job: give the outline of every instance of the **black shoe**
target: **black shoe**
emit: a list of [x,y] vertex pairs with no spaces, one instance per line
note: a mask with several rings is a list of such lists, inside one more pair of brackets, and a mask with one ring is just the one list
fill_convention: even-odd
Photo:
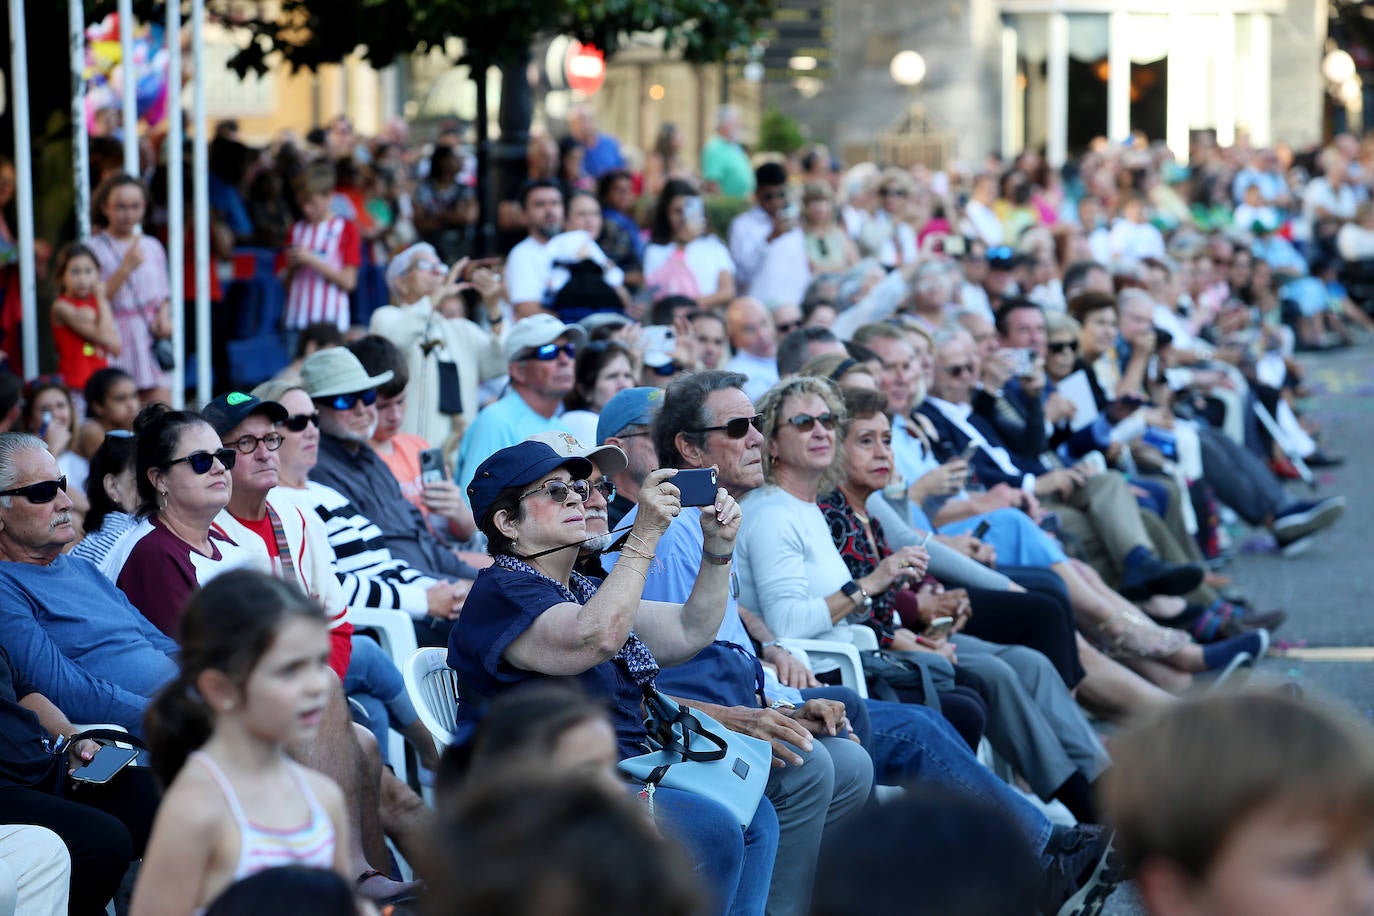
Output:
[[1153,555],[1129,565],[1123,575],[1117,591],[1130,601],[1143,601],[1154,595],[1183,595],[1197,588],[1203,581],[1205,573],[1202,567],[1190,564],[1168,564]]
[[1100,911],[1121,876],[1111,861],[1111,834],[1099,825],[1081,825],[1054,832],[1046,851],[1052,858],[1046,869],[1047,885],[1041,909],[1048,916],[1059,914],[1063,916],[1092,916]]
[[1271,527],[1279,546],[1284,548],[1334,523],[1344,512],[1347,503],[1343,496],[1334,496],[1322,500],[1297,503],[1276,517]]
[[1345,457],[1338,454],[1329,454],[1321,451],[1317,451],[1303,459],[1309,468],[1328,468],[1339,467],[1345,463]]

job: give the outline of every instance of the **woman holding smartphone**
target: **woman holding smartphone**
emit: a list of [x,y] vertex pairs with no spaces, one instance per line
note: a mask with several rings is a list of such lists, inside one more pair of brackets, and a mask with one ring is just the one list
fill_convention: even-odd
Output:
[[654,299],[669,295],[684,295],[696,300],[699,307],[705,309],[726,306],[736,295],[735,265],[725,244],[707,232],[704,202],[692,185],[680,180],[671,180],[666,184],[655,209],[650,235],[650,244],[646,247],[643,260],[644,283]]

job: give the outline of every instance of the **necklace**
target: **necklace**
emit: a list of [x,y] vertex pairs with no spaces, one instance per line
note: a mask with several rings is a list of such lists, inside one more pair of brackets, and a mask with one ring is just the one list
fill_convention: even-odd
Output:
[[870,520],[868,516],[862,514],[855,510],[851,507],[851,511],[863,526],[867,526],[870,524]]

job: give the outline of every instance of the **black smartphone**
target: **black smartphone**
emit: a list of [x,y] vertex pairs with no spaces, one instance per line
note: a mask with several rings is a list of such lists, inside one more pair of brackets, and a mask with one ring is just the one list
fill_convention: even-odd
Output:
[[426,484],[444,480],[446,475],[443,456],[441,450],[436,448],[430,448],[421,451],[419,455],[421,483]]
[[956,457],[960,460],[967,462],[972,459],[981,446],[976,441],[970,441]]
[[979,523],[979,524],[972,532],[973,537],[980,540],[984,537],[990,528],[990,523],[985,519]]
[[680,470],[670,481],[679,488],[682,507],[700,507],[714,504],[717,491],[717,471],[713,467],[704,469],[690,469]]
[[113,746],[102,746],[98,752],[86,763],[70,774],[71,779],[88,784],[103,784],[109,782],[117,773],[136,759],[139,754],[138,749]]

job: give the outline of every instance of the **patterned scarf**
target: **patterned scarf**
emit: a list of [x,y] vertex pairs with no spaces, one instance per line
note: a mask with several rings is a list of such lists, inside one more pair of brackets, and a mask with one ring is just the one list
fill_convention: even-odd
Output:
[[[537,576],[552,584],[566,601],[583,605],[595,594],[597,587],[591,580],[574,571],[570,575],[570,587],[549,577],[521,559],[508,554],[500,554],[494,557],[493,564],[507,570]],[[632,629],[626,641],[614,658],[627,672],[635,683],[642,687],[651,686],[661,669],[649,648],[638,637]]]

